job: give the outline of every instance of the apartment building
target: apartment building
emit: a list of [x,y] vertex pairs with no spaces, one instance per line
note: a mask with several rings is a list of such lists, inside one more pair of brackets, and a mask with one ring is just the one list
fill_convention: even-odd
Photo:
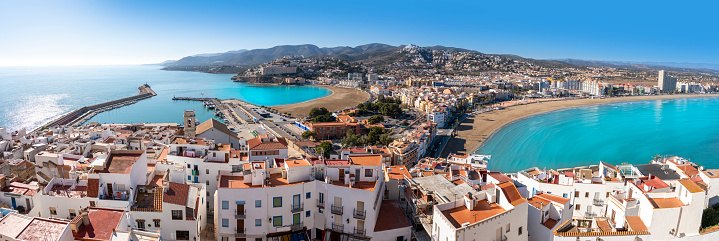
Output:
[[215,199],[215,210],[216,236],[218,240],[228,240],[234,238],[251,238],[273,240],[288,234],[294,234],[314,239],[332,240],[349,238],[360,240],[376,239],[381,240],[398,240],[396,229],[401,229],[405,231],[401,236],[403,241],[409,239],[410,233],[406,227],[391,228],[379,227],[378,214],[382,206],[382,197],[384,186],[381,155],[350,156],[347,160],[320,160],[292,159],[284,160],[281,166],[272,168],[266,162],[254,162],[246,165],[241,172],[221,172],[220,183]]
[[431,235],[433,240],[461,241],[468,240],[528,240],[527,222],[528,202],[521,195],[512,182],[504,182],[475,194],[469,193],[454,201],[442,204],[434,205],[433,216],[433,230]]
[[206,224],[207,214],[205,188],[204,184],[188,184],[172,182],[160,179],[143,187],[141,187],[130,209],[132,216],[131,223],[134,229],[159,233],[164,239],[171,240],[200,240],[201,231],[205,228]]

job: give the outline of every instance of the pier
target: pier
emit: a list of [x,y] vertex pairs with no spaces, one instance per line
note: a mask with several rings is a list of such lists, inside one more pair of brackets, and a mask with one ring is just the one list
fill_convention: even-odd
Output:
[[88,106],[85,106],[65,114],[32,131],[35,132],[44,128],[65,125],[75,126],[80,125],[87,121],[99,113],[132,104],[136,103],[141,100],[157,95],[150,87],[150,86],[146,84],[138,87],[139,93],[136,95],[106,102]]

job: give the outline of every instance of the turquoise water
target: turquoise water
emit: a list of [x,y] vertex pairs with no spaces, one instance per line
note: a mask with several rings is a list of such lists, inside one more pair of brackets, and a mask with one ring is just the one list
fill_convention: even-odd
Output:
[[192,101],[173,101],[172,96],[193,97],[203,97],[234,98],[260,105],[270,106],[297,103],[329,95],[332,92],[324,88],[305,86],[290,87],[286,86],[274,86],[252,87],[248,84],[232,82],[229,74],[210,74],[193,72],[167,71],[160,70],[159,66],[146,65],[140,66],[22,67],[0,67],[0,84],[1,88],[0,101],[0,126],[13,130],[24,128],[34,128],[61,114],[83,106],[94,104],[137,94],[139,85],[147,83],[158,95],[131,105],[98,114],[90,120],[102,123],[158,123],[181,122],[183,110],[195,109],[198,120],[203,121],[213,117],[212,113],[204,109],[200,102]]
[[531,167],[546,168],[561,168],[597,164],[600,160],[613,164],[629,163],[636,164],[644,164],[649,162],[655,154],[677,155],[682,156],[708,168],[719,168],[719,109],[719,98],[692,98],[688,99],[642,101],[616,103],[560,110],[519,120],[500,129],[481,146],[476,153],[493,155],[490,165],[491,170],[506,172],[513,172]]

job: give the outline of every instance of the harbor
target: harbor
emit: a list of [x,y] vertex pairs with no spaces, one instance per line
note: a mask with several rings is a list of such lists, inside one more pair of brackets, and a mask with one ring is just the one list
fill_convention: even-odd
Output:
[[62,125],[73,126],[78,126],[83,124],[99,113],[110,110],[137,103],[138,101],[158,95],[146,83],[138,88],[139,93],[136,95],[97,104],[88,106],[85,106],[67,113],[39,127],[32,131],[33,133],[44,128]]

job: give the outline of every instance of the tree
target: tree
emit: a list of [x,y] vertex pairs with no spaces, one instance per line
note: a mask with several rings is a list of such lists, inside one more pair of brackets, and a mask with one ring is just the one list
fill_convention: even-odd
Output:
[[384,117],[381,115],[374,115],[367,120],[369,124],[376,124],[384,121]]
[[301,134],[301,135],[303,139],[316,139],[317,137],[317,133],[313,131],[306,131]]
[[309,113],[309,117],[312,118],[316,118],[314,117],[325,115],[329,113],[329,111],[324,107],[319,108],[315,107],[314,109],[313,107]]
[[379,144],[384,145],[382,146],[387,146],[393,142],[395,140],[388,134],[381,134],[379,138]]
[[320,154],[321,155],[325,158],[329,158],[331,151],[333,150],[332,145],[330,142],[326,141],[324,142],[323,142],[319,145],[316,148],[316,153]]

